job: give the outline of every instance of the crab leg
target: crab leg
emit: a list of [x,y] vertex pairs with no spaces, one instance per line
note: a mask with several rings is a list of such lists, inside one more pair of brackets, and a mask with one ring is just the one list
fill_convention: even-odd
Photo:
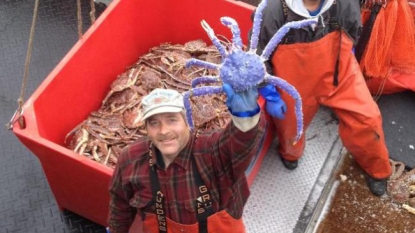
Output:
[[107,154],[103,164],[106,165],[107,165],[109,157],[110,157],[111,153],[111,147],[110,147]]
[[213,30],[204,19],[203,21],[202,19],[201,24],[203,28],[207,33],[213,44],[214,45],[215,45],[222,57],[227,57],[227,52],[225,48],[220,42],[219,40],[215,35]]
[[98,148],[98,145],[94,145],[92,151],[93,159],[94,157],[95,161],[100,162],[100,160],[99,156],[97,152]]
[[192,88],[193,88],[200,84],[205,84],[219,82],[221,81],[219,77],[215,76],[201,76],[203,77],[198,77],[192,80]]
[[264,49],[262,54],[261,57],[264,61],[269,59],[269,57],[272,53],[276,47],[281,41],[284,36],[288,33],[290,29],[297,29],[317,23],[316,19],[304,19],[306,20],[295,21],[287,23],[280,28],[273,36],[268,43]]
[[402,208],[413,214],[415,214],[415,208],[412,207],[406,204],[404,204],[403,203]]
[[297,121],[297,132],[296,139],[294,143],[295,144],[298,142],[301,137],[303,133],[303,121],[302,102],[301,97],[297,90],[296,90],[294,86],[291,85],[286,81],[280,78],[274,76],[268,75],[265,78],[265,82],[271,84],[280,88],[290,95],[295,101],[295,113]]
[[226,26],[231,29],[233,37],[232,42],[234,43],[232,43],[235,48],[239,50],[242,50],[242,41],[241,36],[240,29],[237,23],[233,18],[227,17],[222,17],[221,20],[222,24],[223,24]]
[[77,144],[74,150],[75,153],[83,154],[84,151],[86,147],[89,137],[88,131],[87,130],[82,128],[81,130],[82,134],[81,139]]
[[200,60],[193,58],[191,58],[186,62],[185,67],[188,68],[192,66],[198,66],[209,69],[219,69],[220,66],[217,64],[212,63]]
[[177,82],[180,83],[187,85],[188,85],[188,83],[182,80],[177,78],[169,72],[162,68],[163,67],[153,65],[145,61],[142,61],[142,63],[158,71],[160,71],[167,75],[168,77]]
[[259,37],[260,29],[262,18],[262,13],[266,6],[268,2],[268,0],[262,0],[260,4],[258,6],[255,12],[253,23],[252,33],[251,38],[250,44],[250,48],[249,52],[252,53],[256,54],[256,51],[258,43]]

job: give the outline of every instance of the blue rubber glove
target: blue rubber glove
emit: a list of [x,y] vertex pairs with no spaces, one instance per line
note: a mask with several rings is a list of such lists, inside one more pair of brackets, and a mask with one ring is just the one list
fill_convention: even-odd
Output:
[[242,92],[234,92],[233,88],[229,84],[223,83],[223,89],[227,96],[226,104],[228,108],[232,115],[239,117],[251,117],[257,114],[261,110],[257,102],[258,95],[258,91],[255,87]]
[[284,119],[285,118],[286,106],[285,102],[282,100],[279,93],[273,85],[269,84],[261,88],[259,88],[259,93],[265,98],[266,102],[266,110],[272,117],[280,119]]

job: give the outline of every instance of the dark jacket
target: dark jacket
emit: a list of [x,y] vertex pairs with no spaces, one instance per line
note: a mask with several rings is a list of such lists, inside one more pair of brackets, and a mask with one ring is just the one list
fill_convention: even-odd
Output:
[[[322,14],[324,20],[322,21],[320,16],[318,25],[314,30],[310,27],[300,29],[292,30],[287,34],[289,37],[287,43],[310,42],[318,40],[334,30],[341,29],[349,35],[356,46],[362,27],[359,0],[335,0],[336,3],[332,5],[329,9]],[[282,0],[269,0],[268,3],[263,12],[263,16],[261,24],[261,28],[257,50],[259,56],[272,37],[285,23],[304,19],[305,18],[295,13],[287,7],[288,13],[284,15]],[[269,65],[271,64],[266,64],[270,74],[272,74]],[[281,44],[285,42],[286,37],[281,42]]]

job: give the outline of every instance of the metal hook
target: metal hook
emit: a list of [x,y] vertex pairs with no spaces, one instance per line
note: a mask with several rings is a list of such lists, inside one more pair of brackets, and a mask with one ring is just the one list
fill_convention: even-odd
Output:
[[9,130],[13,129],[13,125],[18,121],[20,120],[22,116],[24,111],[22,107],[20,110],[18,109],[17,108],[13,115],[9,122],[9,123],[6,124],[6,128]]

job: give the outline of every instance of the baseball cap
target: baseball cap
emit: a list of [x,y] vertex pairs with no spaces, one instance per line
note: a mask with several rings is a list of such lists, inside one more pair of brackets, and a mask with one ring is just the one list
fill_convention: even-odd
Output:
[[172,90],[156,88],[146,96],[141,101],[143,113],[142,122],[149,117],[160,113],[175,112],[179,112],[184,110],[183,97],[178,91]]

